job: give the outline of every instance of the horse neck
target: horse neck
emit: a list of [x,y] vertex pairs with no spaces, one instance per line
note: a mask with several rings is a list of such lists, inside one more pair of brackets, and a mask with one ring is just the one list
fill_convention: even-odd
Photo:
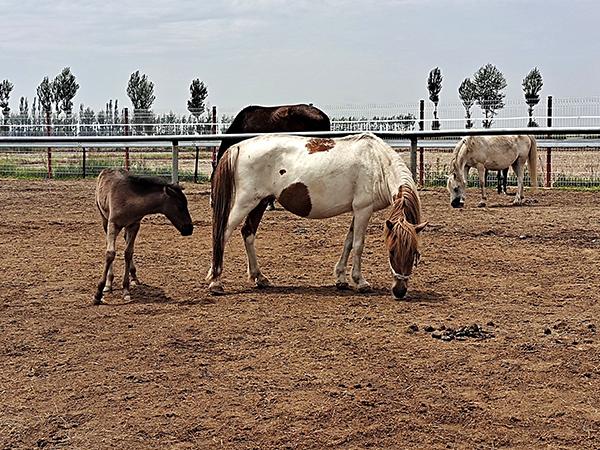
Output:
[[135,203],[140,210],[140,212],[142,215],[164,213],[164,205],[165,201],[162,187],[161,189],[151,190],[143,194],[138,194],[139,201]]
[[451,161],[453,173],[461,180],[466,183],[464,176],[465,158],[466,158],[465,154],[468,148],[468,138],[464,138],[458,148],[454,153]]

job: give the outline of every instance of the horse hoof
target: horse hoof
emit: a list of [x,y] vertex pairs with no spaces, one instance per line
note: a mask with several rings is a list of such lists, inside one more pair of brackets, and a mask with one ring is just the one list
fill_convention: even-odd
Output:
[[123,296],[123,300],[126,302],[130,302],[131,300],[131,296],[128,294]]
[[260,289],[262,289],[272,287],[272,283],[266,278],[262,277],[264,278],[257,279],[256,282],[256,287]]
[[346,282],[336,282],[336,284],[335,286],[337,290],[349,290],[350,288],[349,284]]
[[130,282],[131,286],[137,286],[141,283],[138,282],[140,281],[136,279],[137,280],[133,280],[133,278]]
[[103,292],[106,293],[111,293],[112,291],[112,286],[106,286],[103,288]]
[[214,283],[216,284],[211,283],[211,285],[209,287],[209,291],[211,295],[224,295],[225,293],[223,286],[219,283]]
[[360,293],[368,293],[372,291],[371,286],[367,283],[357,287],[357,292]]
[[95,305],[99,305],[103,303],[103,299],[104,298],[100,297],[99,298],[95,296],[93,299],[93,304]]
[[486,202],[485,201],[481,201],[478,203],[478,207],[481,208],[486,206]]

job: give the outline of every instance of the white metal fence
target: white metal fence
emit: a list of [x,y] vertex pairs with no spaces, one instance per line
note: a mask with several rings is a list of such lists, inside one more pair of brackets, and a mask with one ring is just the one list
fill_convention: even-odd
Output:
[[[85,112],[75,114],[70,117],[51,115],[38,111],[25,114],[14,114],[0,118],[0,136],[98,136],[211,134],[225,132],[236,111],[224,110],[220,114],[196,116],[190,114],[158,113],[151,111],[129,111],[125,108],[119,111],[102,111],[97,114]],[[424,100],[421,107],[421,102],[407,103],[328,105],[317,105],[332,118],[332,131],[402,131],[422,129],[431,130],[433,122],[433,103]],[[600,97],[569,98],[545,97],[535,106],[533,118],[538,126],[547,126],[550,118],[552,126],[573,127],[600,126]],[[504,106],[492,120],[492,128],[528,127],[529,122],[528,107],[523,99],[506,101]],[[440,130],[464,129],[467,123],[464,106],[458,102],[442,102],[437,107]],[[485,117],[480,107],[474,105],[471,109],[471,120],[473,128],[478,129],[484,126]]]
[[[140,174],[149,174],[187,180],[199,181],[208,178],[212,169],[212,150],[219,142],[223,135],[169,135],[165,136],[141,136],[17,137],[0,137],[0,176],[24,178],[40,177],[55,178],[93,177],[107,167],[123,167]],[[549,187],[563,187],[567,186],[588,187],[600,186],[600,127],[581,127],[577,128],[565,128],[465,130],[461,129],[418,132],[404,132],[386,131],[378,133],[400,152],[414,172],[416,180],[423,186],[438,186],[445,185],[451,154],[459,136],[467,134],[540,134],[538,142],[540,175],[542,184]],[[320,133],[307,133],[322,136],[347,134],[347,132]],[[494,182],[495,174],[491,174],[490,182]],[[512,178],[508,182],[515,184],[516,179]]]

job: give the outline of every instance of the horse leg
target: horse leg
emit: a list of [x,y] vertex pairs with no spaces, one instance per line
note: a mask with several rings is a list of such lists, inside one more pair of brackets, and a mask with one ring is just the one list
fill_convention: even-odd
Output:
[[354,251],[352,273],[352,279],[356,285],[358,292],[366,292],[370,290],[370,284],[363,278],[361,270],[361,262],[364,243],[368,223],[373,211],[371,204],[370,206],[358,210],[354,209],[354,226],[352,246]]
[[503,171],[499,170],[497,172],[497,193],[500,194],[502,193],[502,172]]
[[[125,264],[123,283],[123,297],[125,301],[131,301],[130,292],[130,274],[132,270],[133,264],[134,243],[141,224],[138,222],[128,226],[125,230],[125,234],[126,246],[124,254]],[[133,269],[133,277],[135,277],[135,269]]]
[[336,278],[336,288],[340,290],[344,290],[349,288],[346,276],[346,268],[350,252],[352,249],[352,244],[354,232],[354,218],[353,218],[349,229],[346,236],[342,253],[338,262],[335,267],[334,271],[334,275]]
[[107,239],[107,246],[103,276],[98,285],[96,293],[94,297],[94,304],[100,304],[102,301],[103,294],[109,272],[112,274],[112,267],[116,254],[116,239],[121,229],[114,224],[115,223],[109,222],[107,228],[106,241]]
[[258,263],[254,244],[256,233],[265,210],[269,204],[271,204],[272,198],[265,198],[259,203],[257,207],[253,209],[247,217],[241,231],[246,250],[248,265],[248,275],[250,280],[255,282],[258,288],[262,288],[271,286],[270,282],[261,272]]
[[[236,198],[233,206],[230,212],[227,226],[224,233],[223,246],[223,252],[233,232],[250,213],[253,209],[257,208],[257,204],[252,202],[250,199],[241,199],[239,200]],[[220,280],[222,273],[223,267],[214,267],[214,260],[210,268],[207,276],[207,280],[210,280],[209,287],[210,294],[218,295],[224,293],[222,282]]]
[[[130,275],[131,283],[132,286],[139,285],[140,283],[139,279],[137,276],[137,272],[132,253],[132,257],[130,261],[129,271]],[[136,226],[135,233],[132,238],[133,238],[134,242],[139,231],[140,223],[138,222],[130,227]],[[125,229],[125,239],[127,245],[130,233],[128,229]]]
[[485,202],[486,198],[485,189],[485,168],[483,164],[479,164],[477,167],[479,176],[479,181],[481,192],[481,200],[478,205],[479,207],[483,207],[487,204]]
[[502,185],[503,193],[506,194],[507,194],[507,186],[508,168],[506,168],[502,170],[503,179],[502,181]]
[[524,173],[524,161],[522,164],[518,159],[512,166],[515,173],[517,177],[517,192],[515,198],[513,202],[514,205],[522,205],[524,196],[523,197]]

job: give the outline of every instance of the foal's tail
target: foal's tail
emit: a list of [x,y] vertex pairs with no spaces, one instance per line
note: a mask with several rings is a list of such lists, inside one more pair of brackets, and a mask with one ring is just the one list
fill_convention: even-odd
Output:
[[227,150],[219,162],[214,175],[213,182],[213,230],[212,234],[213,240],[212,276],[215,277],[221,274],[223,266],[223,261],[225,234],[234,197],[235,191],[235,168],[239,150],[239,146],[233,146]]
[[530,142],[530,149],[528,157],[528,163],[531,181],[532,189],[534,192],[537,188],[538,184],[537,161],[538,163],[537,149],[537,145],[536,140],[533,136],[529,136]]

